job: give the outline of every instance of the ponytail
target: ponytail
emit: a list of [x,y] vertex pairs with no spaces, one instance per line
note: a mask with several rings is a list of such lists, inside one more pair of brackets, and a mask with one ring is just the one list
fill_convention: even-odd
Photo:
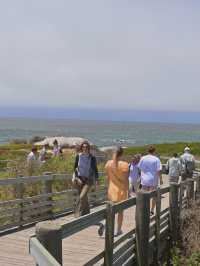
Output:
[[115,167],[116,167],[117,169],[118,165],[119,156],[120,158],[123,154],[123,149],[120,145],[119,148],[118,146],[113,154],[113,162]]

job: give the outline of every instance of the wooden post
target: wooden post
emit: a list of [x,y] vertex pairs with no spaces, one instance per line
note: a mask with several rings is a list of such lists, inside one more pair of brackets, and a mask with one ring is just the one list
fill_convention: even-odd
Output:
[[169,200],[170,214],[170,227],[172,243],[175,244],[178,239],[178,228],[179,230],[178,223],[178,219],[179,221],[178,214],[178,199],[179,185],[176,183],[171,183],[170,186]]
[[183,202],[184,190],[184,182],[181,181],[180,184],[179,199],[179,214],[181,214]]
[[[43,189],[44,194],[47,194],[52,193],[53,190],[52,189],[53,180],[52,179],[50,180],[45,180],[44,183],[44,191]],[[52,217],[53,215],[53,211],[52,207],[53,209],[52,202],[52,196],[49,196],[46,200],[50,201],[49,205],[51,206],[51,210],[47,213]],[[49,176],[53,174],[50,172],[46,172],[42,174],[45,176]]]
[[41,243],[56,260],[62,265],[62,232],[61,225],[54,223],[50,221],[44,221],[46,222],[41,222],[37,224],[36,225],[36,236],[37,238]]
[[194,179],[190,178],[191,179],[187,179],[187,204],[189,208],[191,202],[194,198]]
[[115,215],[113,208],[113,203],[109,202],[107,203],[106,212],[106,223],[105,240],[105,250],[104,265],[107,266],[112,266],[113,264],[113,251],[114,233]]
[[[20,199],[23,200],[24,188],[24,184],[22,182],[18,182],[16,185],[16,199]],[[20,209],[19,225],[20,226],[22,226],[23,220],[23,205],[24,205],[22,201],[19,205]],[[22,177],[18,177],[19,180]]]
[[149,264],[149,257],[148,253],[149,241],[149,235],[150,215],[150,193],[148,192],[143,192],[141,191],[137,193],[136,202],[136,235],[137,255],[137,261],[139,266],[148,266]]
[[154,255],[154,265],[159,265],[160,257],[160,220],[161,204],[161,197],[160,188],[157,189],[156,204],[156,213],[155,218],[156,222],[155,227],[155,238]]
[[198,175],[196,181],[196,186],[195,199],[199,199],[200,197],[200,175]]

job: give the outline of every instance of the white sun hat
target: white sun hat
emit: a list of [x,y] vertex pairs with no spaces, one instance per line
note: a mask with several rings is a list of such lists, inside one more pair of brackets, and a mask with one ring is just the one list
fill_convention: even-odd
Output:
[[187,145],[187,147],[185,147],[184,151],[190,151],[190,149]]

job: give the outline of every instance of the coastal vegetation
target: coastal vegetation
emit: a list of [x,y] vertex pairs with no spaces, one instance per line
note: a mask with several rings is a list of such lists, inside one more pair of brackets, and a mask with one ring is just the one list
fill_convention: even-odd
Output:
[[[31,149],[31,144],[14,144],[10,144],[0,145],[0,178],[6,178],[19,176],[27,176],[28,174],[26,167],[26,158]],[[40,175],[45,172],[60,173],[73,173],[73,168],[74,158],[75,154],[73,149],[65,149],[61,158],[51,158],[51,152],[49,149],[49,158],[44,164],[37,168],[33,171],[32,175]],[[156,149],[158,156],[171,156],[175,152],[182,154],[185,146],[189,145],[191,149],[197,160],[200,158],[200,142],[184,143],[186,142],[181,142],[177,143],[171,143],[155,144]],[[129,147],[125,149],[124,155],[125,159],[129,161],[133,154],[145,154],[148,146],[144,146],[139,146]],[[102,171],[104,167],[104,164],[101,160],[98,164],[99,171]],[[111,157],[110,152],[105,154],[105,160]]]
[[[178,242],[176,247],[171,250],[171,264],[174,266],[196,266],[200,265],[200,200],[198,200],[191,205],[190,208],[184,210],[181,218],[180,231],[180,238]],[[164,266],[168,265],[164,264]]]

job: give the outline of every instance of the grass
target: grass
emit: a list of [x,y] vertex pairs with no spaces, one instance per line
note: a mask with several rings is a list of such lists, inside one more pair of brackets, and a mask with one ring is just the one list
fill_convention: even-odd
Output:
[[[161,156],[172,156],[174,152],[178,153],[179,155],[183,153],[185,147],[188,146],[191,148],[191,152],[197,157],[199,158],[200,156],[200,142],[195,142],[189,143],[183,142],[180,142],[176,143],[169,143],[157,144],[153,145],[156,149],[157,154],[158,154]],[[148,146],[134,146],[136,147],[132,147],[125,149],[125,155],[137,154],[137,153],[141,154],[145,154],[147,151]]]
[[[30,152],[31,146],[30,144],[7,144],[5,145],[0,145],[0,178],[2,179],[14,177],[19,176],[41,175],[45,172],[60,173],[73,173],[73,168],[75,156],[72,150],[66,150],[62,157],[52,158],[49,152],[49,159],[42,165],[37,167],[32,171],[30,172],[26,165],[26,158],[28,153]],[[192,143],[187,143],[182,142],[178,143],[170,143],[156,144],[154,145],[158,154],[161,156],[169,156],[176,152],[179,154],[182,154],[185,147],[189,145],[193,153],[197,159],[200,158],[200,142]],[[130,147],[124,150],[124,159],[129,161],[133,154],[145,154],[148,146],[137,146],[133,147]],[[104,166],[105,162],[98,163],[98,168],[100,172],[104,171]],[[57,190],[64,186],[58,183],[57,181]],[[99,183],[104,183],[104,177],[102,177]],[[2,198],[2,193],[0,188],[0,198]],[[107,157],[108,158],[112,157],[110,153]],[[11,160],[8,162],[3,162],[6,160]],[[7,171],[2,171],[3,167]],[[7,193],[3,193],[4,197]],[[30,194],[34,193],[30,191]],[[66,188],[66,184],[64,185]]]

